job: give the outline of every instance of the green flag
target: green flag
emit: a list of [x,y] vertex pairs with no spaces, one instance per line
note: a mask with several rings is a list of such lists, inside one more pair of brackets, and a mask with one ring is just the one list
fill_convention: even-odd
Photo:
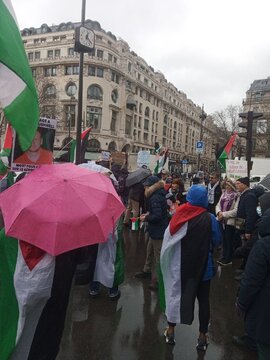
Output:
[[17,133],[20,145],[23,151],[28,149],[36,132],[38,126],[39,114],[38,99],[34,83],[19,30],[16,22],[16,18],[10,0],[0,0],[0,89],[4,89],[0,94],[0,106],[3,110],[6,118],[10,123]]

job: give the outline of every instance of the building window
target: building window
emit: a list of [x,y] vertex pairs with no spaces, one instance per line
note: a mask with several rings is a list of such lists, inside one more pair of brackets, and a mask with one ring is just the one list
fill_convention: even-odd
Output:
[[102,59],[103,59],[103,51],[101,50],[97,50],[97,58]]
[[114,89],[111,94],[111,98],[114,103],[116,103],[118,99],[118,93],[117,89]]
[[73,96],[75,95],[77,91],[77,87],[75,83],[69,83],[66,87],[66,94],[69,96]]
[[125,134],[128,136],[132,135],[131,134],[131,118],[132,120],[131,116],[126,115],[128,116],[126,116],[125,129]]
[[114,58],[114,62],[116,65],[117,61],[117,58],[115,56]]
[[54,53],[55,57],[60,57],[61,52],[60,49],[56,49]]
[[98,100],[102,101],[103,99],[103,92],[101,87],[97,85],[92,85],[88,87],[87,92],[87,98],[90,99]]
[[97,74],[96,72],[97,77],[102,77],[103,79],[103,68],[97,68]]
[[111,62],[112,62],[113,57],[112,54],[108,53],[108,61]]
[[53,58],[53,50],[48,50],[47,53],[47,57],[49,58]]
[[144,119],[144,130],[149,130],[149,120],[148,119]]
[[75,109],[75,105],[65,105],[65,109],[64,107],[65,113],[65,117],[66,129],[70,129],[74,130],[75,128],[75,114],[76,116]]
[[33,61],[33,52],[29,52],[31,53],[28,53],[28,59],[29,61]]
[[92,127],[92,129],[97,130],[95,129],[100,129],[101,125],[102,115],[102,108],[96,107],[91,107],[87,106],[86,123],[86,127]]
[[118,114],[116,111],[112,110],[111,125],[110,127],[111,131],[116,132],[117,130],[116,126],[117,122],[117,118]]
[[74,56],[74,48],[68,48],[68,56]]
[[131,63],[129,61],[128,66],[128,71],[131,72]]
[[34,44],[39,44],[40,40],[41,39],[34,39]]
[[143,138],[144,142],[148,142],[148,133],[144,133],[143,136]]
[[47,98],[55,98],[56,96],[56,87],[52,84],[48,84],[50,85],[45,86],[44,91],[44,97]]
[[95,56],[95,48],[91,49],[88,53],[88,56],[93,57]]
[[78,75],[79,73],[79,65],[74,65],[72,66],[66,66],[65,69],[65,75]]
[[88,66],[88,75],[91,76],[95,76],[96,71],[96,67],[92,66]]
[[150,116],[150,110],[148,106],[145,108],[145,116],[148,117]]
[[101,146],[99,141],[96,139],[91,139],[89,140],[88,141],[87,150],[92,152],[96,152],[100,151]]
[[50,76],[56,76],[56,67],[47,67],[49,68],[44,68],[44,75],[45,77]]
[[112,71],[111,74],[111,81],[116,82],[118,84],[119,84],[119,80],[120,78],[118,74]]
[[112,151],[117,151],[116,143],[113,141],[109,143],[108,150],[114,152]]
[[35,79],[36,75],[36,69],[34,68],[31,69],[32,73],[32,75]]
[[36,61],[38,59],[40,59],[40,52],[38,51],[39,52],[35,52],[35,55],[34,53],[35,56]]

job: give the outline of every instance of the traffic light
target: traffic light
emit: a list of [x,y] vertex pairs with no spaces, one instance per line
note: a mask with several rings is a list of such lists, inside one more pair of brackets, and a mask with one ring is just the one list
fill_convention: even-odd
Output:
[[263,113],[254,113],[253,111],[249,111],[246,113],[240,113],[239,116],[241,119],[245,119],[237,125],[242,128],[247,129],[247,131],[238,133],[238,136],[246,139],[246,159],[248,166],[248,177],[250,176],[250,172],[252,165],[251,159],[252,153],[252,136],[253,120],[263,117]]

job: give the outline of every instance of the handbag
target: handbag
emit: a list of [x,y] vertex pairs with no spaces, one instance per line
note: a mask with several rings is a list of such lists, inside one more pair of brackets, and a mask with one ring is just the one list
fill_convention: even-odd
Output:
[[240,218],[235,218],[235,228],[239,230],[244,230],[245,220],[246,219]]

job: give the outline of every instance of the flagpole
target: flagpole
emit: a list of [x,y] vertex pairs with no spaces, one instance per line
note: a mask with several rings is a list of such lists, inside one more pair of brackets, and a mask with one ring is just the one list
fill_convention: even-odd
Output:
[[[82,108],[83,88],[83,74],[84,56],[84,52],[80,52],[79,73],[79,79],[78,100],[78,109],[76,139],[76,163],[77,165],[81,163],[81,139],[82,119]],[[81,24],[82,25],[84,25],[85,21],[85,4],[86,0],[82,0]]]

